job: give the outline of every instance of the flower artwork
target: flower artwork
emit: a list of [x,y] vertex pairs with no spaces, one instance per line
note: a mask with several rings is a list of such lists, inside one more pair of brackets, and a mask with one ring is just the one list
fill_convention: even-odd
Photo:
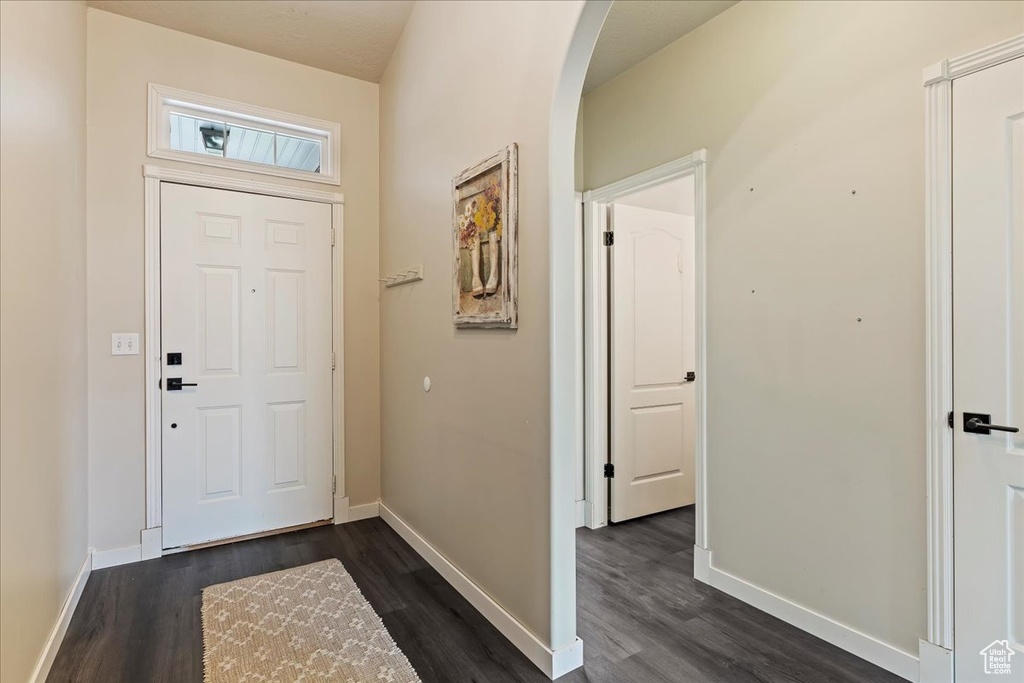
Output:
[[517,145],[513,145],[460,174],[453,181],[454,226],[453,317],[455,325],[462,327],[517,327],[517,199],[516,195]]

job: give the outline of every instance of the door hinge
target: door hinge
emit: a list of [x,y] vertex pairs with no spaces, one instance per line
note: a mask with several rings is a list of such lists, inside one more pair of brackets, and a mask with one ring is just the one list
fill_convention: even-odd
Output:
[[335,352],[332,352],[332,356],[331,363],[332,370],[336,370],[336,356]]
[[337,492],[337,479],[336,474],[333,478],[332,485],[332,494],[336,494]]
[[604,466],[604,478],[614,478],[615,474],[615,467],[613,463],[606,463]]
[[609,247],[614,245],[614,232],[608,231],[603,233],[604,242],[604,246]]
[[954,428],[954,414],[951,410],[948,414],[947,419],[947,423],[949,428]]
[[331,232],[331,245],[335,247],[336,241],[336,230],[333,226]]

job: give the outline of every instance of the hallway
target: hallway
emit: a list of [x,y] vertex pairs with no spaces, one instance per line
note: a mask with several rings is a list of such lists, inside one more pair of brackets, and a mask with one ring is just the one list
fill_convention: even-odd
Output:
[[565,678],[570,681],[648,681],[653,682],[686,681],[723,683],[764,682],[894,682],[902,679],[721,592],[693,579],[694,507],[690,506],[593,531],[584,528],[577,531],[579,634],[584,642],[585,675],[577,671]]
[[[425,683],[456,681],[545,681],[545,677],[380,518],[338,526],[333,525],[179,554],[93,572],[53,667],[48,681],[173,682],[202,681],[201,589],[206,586],[335,557],[342,561]],[[595,531],[577,530],[580,637],[584,640],[585,667],[559,679],[570,682],[807,682],[893,682],[899,678],[692,579],[693,509],[689,507]]]

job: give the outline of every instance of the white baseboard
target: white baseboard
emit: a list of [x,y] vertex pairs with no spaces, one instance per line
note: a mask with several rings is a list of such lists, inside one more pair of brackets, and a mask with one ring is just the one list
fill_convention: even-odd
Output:
[[153,527],[155,528],[142,529],[141,534],[140,559],[145,560],[157,558],[162,555],[162,527]]
[[380,506],[379,501],[371,503],[349,507],[349,520],[350,522],[373,518],[380,516],[379,508]]
[[590,529],[597,529],[607,526],[607,519],[598,520],[598,514],[597,509],[594,503],[590,501],[584,500],[583,502],[583,518],[584,526]]
[[582,665],[582,642],[577,637],[572,644],[556,651],[549,648],[528,630],[524,625],[497,603],[491,597],[381,501],[379,505],[380,516],[492,624],[550,678],[554,679]]
[[541,669],[553,680],[557,679],[566,674],[574,670],[583,666],[583,643],[581,639],[577,637],[571,645],[554,651],[548,650],[551,654],[551,672]]
[[712,551],[695,547],[694,564],[695,578],[704,582],[757,608],[905,679],[916,683],[919,679],[919,663],[918,658],[826,616],[792,602],[787,599],[714,567]]
[[698,545],[694,545],[694,578],[697,580],[707,584],[711,584],[710,575],[710,551]]
[[54,660],[60,647],[88,579],[92,570],[93,553],[89,552],[74,581],[60,611],[56,622],[48,637],[38,661],[29,679],[29,683],[45,683]]
[[141,561],[142,557],[142,548],[141,544],[105,550],[100,550],[92,549],[92,569],[97,570]]
[[334,524],[341,524],[349,521],[349,501],[348,497],[334,497]]
[[585,509],[586,501],[582,500],[577,500],[575,506],[575,525],[577,529],[585,526]]
[[953,652],[922,639],[919,643],[919,664],[920,662],[918,681],[922,683],[953,683],[954,679]]
[[334,509],[334,524],[340,524],[367,519],[379,516],[379,501],[355,506],[350,506],[348,497],[342,498],[335,498]]

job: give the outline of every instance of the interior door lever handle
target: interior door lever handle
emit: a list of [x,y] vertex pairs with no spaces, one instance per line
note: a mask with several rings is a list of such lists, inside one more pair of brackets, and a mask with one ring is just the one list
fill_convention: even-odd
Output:
[[964,433],[989,434],[993,431],[998,431],[1012,433],[1017,433],[1020,431],[1018,427],[998,425],[990,423],[991,415],[985,414],[970,413],[964,412]]
[[167,391],[180,391],[183,387],[190,386],[198,386],[198,383],[186,383],[182,381],[182,378],[172,377],[167,377]]

